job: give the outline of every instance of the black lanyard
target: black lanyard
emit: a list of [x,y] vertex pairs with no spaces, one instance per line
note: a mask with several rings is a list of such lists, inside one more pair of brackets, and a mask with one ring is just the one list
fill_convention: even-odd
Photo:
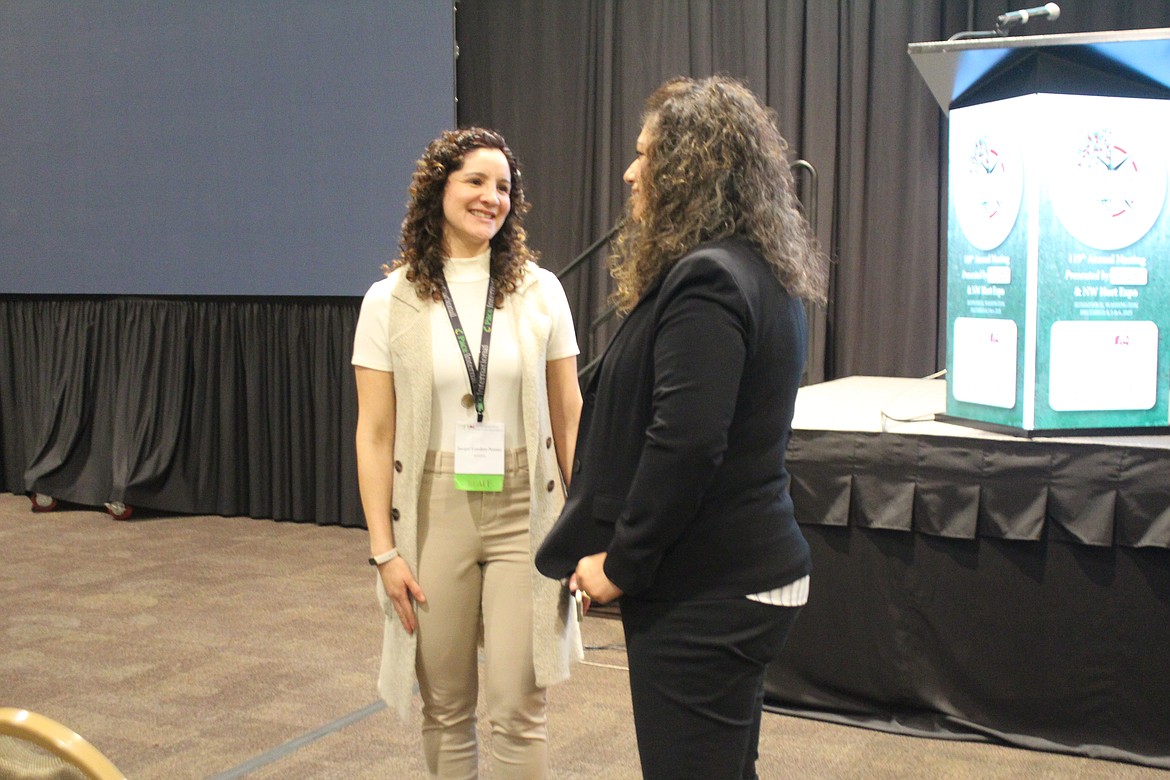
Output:
[[489,351],[494,311],[494,281],[489,277],[483,324],[483,331],[478,368],[472,356],[449,289],[445,279],[442,280],[441,291],[446,310],[463,357],[473,395],[473,399],[478,423],[483,421]]

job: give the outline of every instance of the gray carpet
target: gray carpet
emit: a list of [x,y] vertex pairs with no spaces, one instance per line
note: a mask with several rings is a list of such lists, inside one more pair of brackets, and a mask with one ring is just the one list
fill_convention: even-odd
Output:
[[[0,705],[26,708],[63,722],[90,740],[131,778],[412,778],[424,776],[419,755],[418,702],[411,722],[403,723],[379,704],[374,685],[380,642],[380,621],[364,531],[240,518],[155,516],[141,510],[129,522],[117,522],[96,508],[65,507],[49,514],[32,514],[28,498],[0,493]],[[761,740],[761,776],[771,778],[1166,778],[1168,773],[1130,765],[974,743],[920,739],[766,713]],[[639,778],[619,622],[594,615],[583,624],[588,656],[569,682],[550,690],[550,747],[553,778]]]

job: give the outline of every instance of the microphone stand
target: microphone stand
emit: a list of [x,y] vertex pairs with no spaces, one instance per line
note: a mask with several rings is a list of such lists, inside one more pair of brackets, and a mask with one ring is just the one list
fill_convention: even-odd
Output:
[[949,41],[955,41],[971,39],[992,38],[1006,36],[1007,32],[1006,28],[1000,29],[998,26],[995,30],[961,31],[954,34],[947,39]]
[[563,278],[573,271],[584,262],[589,259],[592,254],[603,245],[607,243],[618,231],[623,226],[620,219],[613,227],[584,250],[557,274],[559,278]]

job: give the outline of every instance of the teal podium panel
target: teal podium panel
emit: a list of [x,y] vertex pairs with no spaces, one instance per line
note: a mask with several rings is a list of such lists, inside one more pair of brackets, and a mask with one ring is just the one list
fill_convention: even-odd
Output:
[[[964,75],[970,86],[957,96],[947,91],[934,72],[935,94],[950,96],[947,207],[947,419],[1026,435],[1165,429],[1170,423],[1170,94],[1170,29],[1128,36],[1144,55],[1128,61],[1158,63],[1150,76],[1122,63],[1126,40],[1102,39],[1102,34],[1060,37],[1047,48],[1035,38],[954,43],[933,53],[947,58],[944,71]],[[975,45],[990,72],[981,80],[956,63]],[[1116,56],[1104,59],[1099,52],[1105,43]],[[1089,77],[1095,68],[1107,71],[1099,80]],[[1001,47],[996,56],[988,56],[992,43]],[[1060,62],[1076,63],[1065,70],[1052,65]],[[1071,81],[1051,73],[1078,74]],[[1165,57],[1149,57],[1161,45]],[[1107,85],[1112,94],[1094,94]]]

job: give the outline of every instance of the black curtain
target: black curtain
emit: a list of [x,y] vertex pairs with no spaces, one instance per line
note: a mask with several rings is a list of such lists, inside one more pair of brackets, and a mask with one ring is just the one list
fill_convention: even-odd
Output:
[[[548,267],[558,270],[619,218],[626,191],[620,176],[631,158],[643,98],[668,76],[723,73],[743,79],[775,109],[794,156],[808,161],[818,170],[817,234],[835,262],[830,304],[825,312],[815,310],[808,381],[855,375],[920,376],[937,371],[945,358],[943,297],[942,204],[946,137],[944,116],[906,52],[908,43],[947,39],[973,21],[975,29],[991,29],[997,15],[1021,5],[983,0],[741,0],[733,4],[714,0],[620,2],[616,0],[459,0],[457,13],[459,122],[492,126],[503,132],[523,163],[534,208],[529,220],[531,237]],[[1101,3],[1090,0],[1065,0],[1057,22],[1035,20],[1014,34],[1050,34],[1170,26],[1170,3],[1160,0]],[[589,320],[603,309],[609,281],[601,264],[565,281],[583,337]],[[799,175],[807,208],[811,205],[806,179]]]
[[357,299],[188,300],[131,298],[55,299],[0,297],[0,364],[10,368],[0,378],[0,469],[5,491],[43,493],[58,499],[92,506],[110,502],[191,514],[240,515],[362,527],[364,523],[357,497],[353,433],[356,421],[356,393],[349,358],[358,310]]

